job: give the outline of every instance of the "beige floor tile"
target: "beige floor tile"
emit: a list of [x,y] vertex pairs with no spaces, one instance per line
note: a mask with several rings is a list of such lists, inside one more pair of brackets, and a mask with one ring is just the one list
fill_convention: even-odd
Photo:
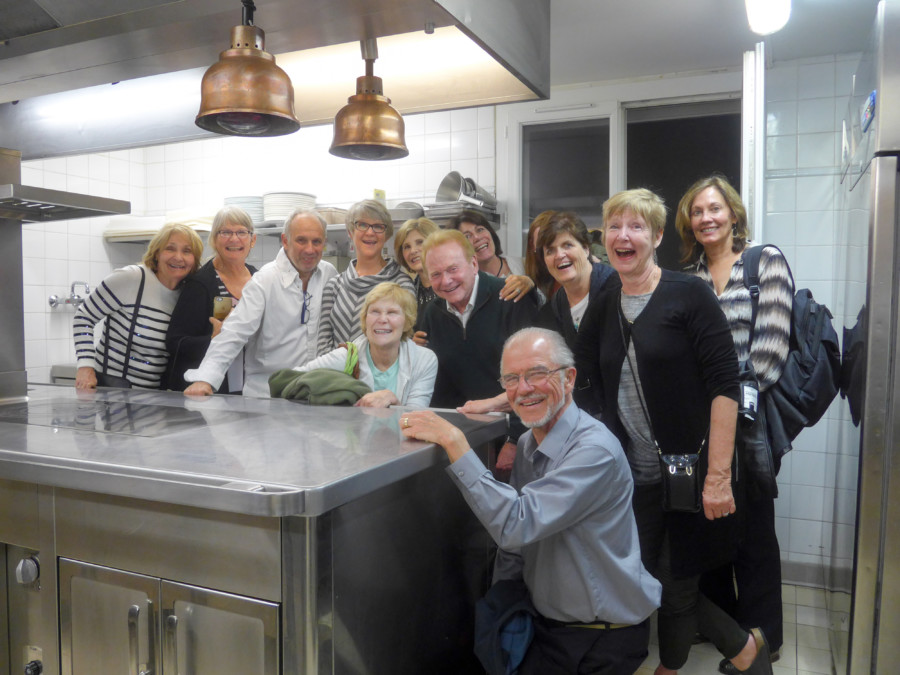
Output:
[[796,586],[790,585],[782,584],[782,602],[790,604],[796,604]]
[[831,675],[832,671],[832,658],[829,650],[811,648],[811,647],[798,646],[797,653],[797,668],[798,672],[805,671],[827,675]]
[[825,608],[809,607],[798,605],[796,608],[796,622],[798,626],[803,625],[816,626],[826,628],[829,626],[829,617],[828,612]]
[[783,603],[783,620],[785,624],[789,623],[793,624],[797,624],[797,613],[796,608],[798,607],[794,604],[787,603]]
[[797,628],[797,645],[800,646],[812,647],[818,649],[830,649],[828,629],[819,626],[799,625]]
[[826,608],[826,595],[823,589],[803,587],[796,587],[796,605],[809,607]]

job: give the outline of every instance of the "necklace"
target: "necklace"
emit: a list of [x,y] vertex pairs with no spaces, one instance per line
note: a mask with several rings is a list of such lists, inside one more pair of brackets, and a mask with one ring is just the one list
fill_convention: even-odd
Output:
[[502,257],[498,256],[498,259],[500,264],[497,272],[494,276],[500,277],[500,275],[502,272],[503,266],[503,262],[504,262]]

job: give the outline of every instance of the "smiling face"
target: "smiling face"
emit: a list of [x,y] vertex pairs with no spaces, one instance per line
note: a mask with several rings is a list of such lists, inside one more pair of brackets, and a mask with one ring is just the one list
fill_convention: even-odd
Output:
[[420,232],[416,230],[411,230],[403,242],[401,251],[405,262],[409,269],[417,273],[421,273],[423,269],[422,250],[422,246],[425,240],[425,236]]
[[380,347],[394,347],[400,344],[406,319],[403,309],[398,303],[388,298],[383,298],[372,303],[368,308],[366,314],[366,325],[365,334],[370,344]]
[[555,237],[552,243],[543,249],[544,261],[552,277],[563,286],[579,283],[589,279],[592,268],[589,259],[589,251],[584,247],[570,234],[566,232],[562,232]]
[[157,278],[166,288],[173,289],[192,271],[195,261],[195,255],[189,239],[180,232],[173,232],[166,244],[159,252],[157,259]]
[[462,221],[458,228],[470,242],[475,250],[476,259],[481,262],[492,259],[495,255],[496,251],[490,231],[485,227],[468,222]]
[[[557,372],[551,372],[538,384],[528,384],[523,377],[519,377],[517,384],[506,392],[510,404],[525,426],[532,429],[540,429],[546,434],[562,413],[566,405],[571,399],[575,378],[575,368],[568,368]],[[552,371],[560,367],[552,360],[551,345],[545,338],[532,339],[525,338],[512,342],[504,353],[501,368],[503,374],[523,375],[536,370]]]
[[699,193],[694,199],[691,205],[690,214],[691,229],[697,242],[705,247],[711,245],[726,245],[731,249],[732,229],[737,219],[718,189],[714,187],[708,187]]
[[474,257],[467,259],[464,251],[460,245],[451,242],[432,247],[426,255],[425,265],[433,288],[437,296],[447,301],[459,312],[463,312],[470,299],[477,277],[478,265]]
[[611,264],[622,278],[640,279],[655,265],[653,257],[654,251],[662,239],[662,229],[655,238],[651,228],[642,217],[628,208],[619,213],[612,215],[604,225],[604,243]]
[[370,228],[366,228],[363,232],[357,227],[362,224],[377,225],[384,225],[383,221],[368,215],[361,215],[356,221],[352,233],[352,238],[358,259],[365,260],[380,259],[387,237],[387,233],[385,229],[380,233],[376,233]]
[[320,261],[325,247],[325,233],[321,224],[316,218],[311,216],[302,215],[294,218],[289,229],[290,234],[289,238],[282,234],[282,245],[289,260],[297,270],[301,278],[307,281]]
[[214,244],[217,257],[227,262],[243,263],[256,243],[256,234],[250,231],[242,224],[227,221],[218,232]]

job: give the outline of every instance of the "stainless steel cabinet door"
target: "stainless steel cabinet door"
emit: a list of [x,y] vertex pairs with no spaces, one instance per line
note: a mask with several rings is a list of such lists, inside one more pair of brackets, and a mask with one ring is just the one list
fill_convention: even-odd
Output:
[[276,675],[280,672],[279,659],[279,605],[277,604],[163,580],[162,585],[163,675],[247,675]]
[[155,664],[159,663],[156,603],[159,593],[159,579],[65,559],[60,559],[59,570],[60,630],[62,675],[94,675],[103,674],[157,675]]

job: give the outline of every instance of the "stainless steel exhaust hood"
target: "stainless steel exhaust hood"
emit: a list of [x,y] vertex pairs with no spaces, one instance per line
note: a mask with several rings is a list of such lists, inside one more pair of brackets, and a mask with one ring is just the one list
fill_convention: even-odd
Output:
[[0,249],[0,284],[4,290],[0,297],[0,316],[5,317],[0,330],[0,341],[3,345],[0,355],[0,403],[24,399],[27,391],[25,365],[24,332],[22,222],[45,222],[130,212],[130,202],[25,186],[21,185],[21,152],[0,147],[0,229],[3,233]]

